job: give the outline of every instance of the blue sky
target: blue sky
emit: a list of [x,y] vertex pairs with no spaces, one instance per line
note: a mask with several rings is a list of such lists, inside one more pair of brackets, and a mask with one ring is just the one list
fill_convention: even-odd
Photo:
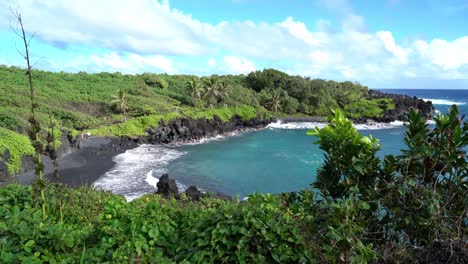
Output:
[[327,79],[357,81],[374,88],[468,88],[468,0],[363,0],[359,1],[343,0],[174,0],[100,0],[3,0],[0,4],[0,64],[23,66],[23,62],[14,45],[21,47],[18,37],[13,34],[9,26],[14,20],[8,8],[18,9],[22,14],[27,31],[36,33],[31,49],[36,68],[53,71],[86,72],[117,71],[125,73],[160,72],[204,75],[233,73],[238,74],[266,68],[275,68],[292,74]]

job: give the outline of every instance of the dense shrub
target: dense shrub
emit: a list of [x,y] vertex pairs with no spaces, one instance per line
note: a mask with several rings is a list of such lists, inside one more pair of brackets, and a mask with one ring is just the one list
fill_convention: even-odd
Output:
[[395,106],[392,101],[392,99],[362,99],[358,101],[348,104],[344,106],[344,110],[349,118],[353,118],[364,117],[369,118],[378,117],[382,117],[385,110],[391,110],[395,108]]
[[34,150],[27,136],[20,135],[14,132],[0,127],[0,156],[2,156],[8,148],[10,154],[9,161],[7,164],[10,172],[13,173],[17,173],[21,165],[22,157],[33,154]]
[[245,202],[228,202],[207,198],[198,203],[169,201],[153,195],[148,195],[128,203],[120,196],[84,188],[76,190],[49,184],[46,188],[46,195],[50,197],[48,206],[49,216],[43,220],[40,209],[31,200],[33,192],[31,187],[11,185],[0,190],[0,260],[4,263],[29,262],[34,263],[61,263],[68,262],[95,263],[99,262],[114,263],[230,263],[234,262],[249,263],[310,263],[313,256],[307,247],[298,222],[273,195],[253,195]]
[[[383,162],[375,155],[380,146],[375,139],[364,137],[358,133],[340,111],[336,111],[331,123],[325,129],[315,129],[311,134],[320,138],[317,142],[325,152],[325,162],[318,172],[317,180],[313,185],[317,187],[323,200],[321,210],[331,213],[332,221],[325,216],[326,226],[322,227],[327,234],[333,228],[332,242],[336,246],[331,249],[323,246],[322,251],[323,256],[336,255],[344,262],[351,261],[356,255],[356,250],[366,257],[360,261],[370,260],[374,258],[373,250],[380,249],[385,253],[383,258],[388,257],[394,261],[398,256],[396,251],[404,249],[407,245],[426,246],[430,245],[435,241],[464,241],[468,228],[467,214],[468,202],[466,198],[468,175],[468,167],[466,159],[466,147],[468,143],[468,124],[460,119],[457,107],[453,106],[449,114],[435,117],[435,128],[430,130],[424,119],[414,110],[410,111],[404,140],[406,147],[399,156],[387,155]],[[338,227],[333,227],[333,218],[339,216],[341,211],[348,214],[338,218]],[[348,229],[342,229],[346,224],[343,219],[355,219],[355,223],[350,225]],[[459,253],[468,257],[468,251]],[[340,242],[342,237],[347,237],[344,242]]]

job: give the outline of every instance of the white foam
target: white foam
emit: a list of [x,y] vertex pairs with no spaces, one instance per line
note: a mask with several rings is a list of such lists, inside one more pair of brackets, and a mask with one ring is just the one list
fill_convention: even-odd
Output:
[[153,177],[153,170],[150,170],[147,174],[145,180],[147,183],[155,188],[157,188],[157,184],[159,181],[159,179],[155,177]]
[[[166,166],[172,161],[185,154],[185,152],[170,148],[154,145],[142,145],[138,147],[127,151],[112,158],[116,164],[113,168],[98,179],[93,185],[97,188],[111,191],[114,193],[123,195],[129,201],[148,193],[154,193],[157,189],[156,185],[159,180],[151,175],[161,175],[166,172]],[[181,190],[185,187],[183,184],[177,183]]]
[[270,123],[267,127],[267,128],[276,129],[305,129],[324,128],[327,124],[328,123],[318,122],[286,122],[284,123],[280,121],[276,121],[278,122]]
[[435,105],[464,105],[467,103],[463,102],[459,102],[447,100],[441,99],[427,99],[423,98],[422,100],[427,101],[425,102],[430,101]]
[[252,131],[252,129],[245,129],[247,130],[235,131],[234,131],[222,134],[223,135],[217,135],[213,137],[208,137],[202,138],[198,140],[190,142],[175,143],[174,145],[176,146],[191,145],[197,145],[202,144],[213,141],[218,141],[223,140],[229,137],[236,136],[240,135],[243,131],[244,132]]
[[[288,122],[284,123],[278,120],[277,122],[269,124],[267,127],[271,129],[306,129],[323,128],[327,126],[327,123],[321,122]],[[374,122],[376,123],[358,124],[354,125],[355,128],[359,130],[367,130],[388,129],[403,126],[404,122],[400,121],[395,121],[390,123],[380,123]]]
[[375,130],[386,129],[390,129],[403,126],[404,124],[404,122],[400,121],[392,121],[394,122],[386,123],[376,123],[378,122],[372,123],[362,124],[358,124],[352,125],[358,130]]

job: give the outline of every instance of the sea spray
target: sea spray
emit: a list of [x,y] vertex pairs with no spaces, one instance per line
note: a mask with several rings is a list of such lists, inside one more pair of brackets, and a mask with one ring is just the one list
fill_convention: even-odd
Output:
[[421,100],[427,101],[425,102],[431,101],[433,105],[464,105],[467,103],[463,102],[459,102],[451,100],[439,99],[427,99],[425,98]]
[[[279,121],[270,124],[266,128],[275,129],[308,129],[321,128],[325,127],[328,123],[320,122],[284,122]],[[354,127],[359,130],[370,130],[387,129],[391,129],[403,126],[404,122],[400,121],[395,121],[388,123],[381,123],[375,122],[363,124],[355,124]]]
[[[113,159],[116,164],[113,169],[106,173],[93,184],[95,187],[111,191],[114,193],[123,195],[129,201],[148,193],[153,193],[157,191],[157,187],[158,177],[167,172],[166,167],[169,163],[185,154],[185,153],[174,148],[170,148],[156,145],[142,145],[134,149],[128,150],[124,153],[117,155]],[[186,187],[179,182],[178,187],[182,189]]]

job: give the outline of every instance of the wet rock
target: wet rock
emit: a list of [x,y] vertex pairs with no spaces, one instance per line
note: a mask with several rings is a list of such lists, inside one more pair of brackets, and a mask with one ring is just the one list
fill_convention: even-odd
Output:
[[218,116],[214,116],[213,119],[205,119],[181,118],[170,121],[166,124],[160,120],[158,127],[148,129],[148,135],[144,141],[153,144],[166,144],[178,142],[189,142],[201,139],[207,137],[212,137],[224,133],[238,130],[242,130],[246,128],[260,128],[269,124],[271,120],[265,120],[258,117],[250,120],[244,120],[238,115],[232,117],[229,121],[225,122]]
[[165,198],[169,198],[173,197],[179,200],[180,196],[177,185],[175,180],[169,178],[168,174],[164,174],[159,178],[159,182],[157,183],[157,187],[158,189],[156,193],[161,195],[165,197]]
[[190,186],[185,192],[186,196],[192,201],[199,201],[203,196],[202,192],[195,186]]
[[220,192],[219,192],[215,194],[215,198],[216,198],[227,201],[231,201],[233,200],[232,197],[224,193]]
[[[384,111],[383,116],[378,118],[373,118],[371,119],[377,122],[392,122],[398,120],[402,120],[404,121],[411,108],[418,110],[421,115],[426,119],[432,119],[435,113],[435,109],[431,102],[426,102],[423,100],[416,97],[411,97],[406,95],[390,94],[374,90],[369,90],[369,98],[374,99],[385,98],[392,99],[396,109]],[[363,120],[352,120],[357,123]]]

